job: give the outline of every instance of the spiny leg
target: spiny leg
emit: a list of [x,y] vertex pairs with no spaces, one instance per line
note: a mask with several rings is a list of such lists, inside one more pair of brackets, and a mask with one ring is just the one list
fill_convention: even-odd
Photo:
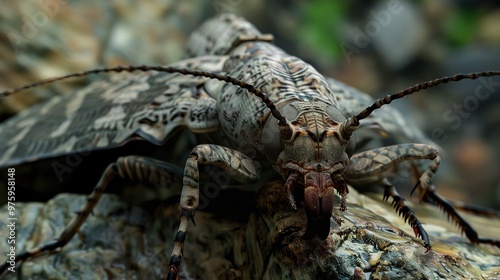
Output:
[[437,171],[439,164],[439,158],[436,158],[423,173],[412,191],[418,190],[420,200],[436,206],[445,212],[448,216],[460,229],[472,243],[480,243],[489,244],[500,247],[500,241],[492,239],[479,237],[476,230],[464,219],[460,215],[455,208],[454,205],[442,197],[435,191],[435,187],[432,183],[432,179]]
[[[500,248],[500,240],[491,239],[487,238],[480,238],[477,233],[475,229],[465,220],[461,217],[452,204],[438,194],[435,190],[434,186],[430,184],[430,188],[427,188],[423,196],[423,201],[432,204],[436,206],[445,212],[451,220],[457,224],[460,229],[467,237],[472,243],[479,243],[488,244],[496,246]],[[420,186],[417,185],[416,188]]]
[[456,209],[463,212],[467,212],[475,215],[484,217],[489,218],[500,218],[500,211],[478,205],[465,203],[460,201],[447,199],[448,202]]
[[436,149],[430,145],[422,144],[405,144],[399,145],[389,146],[371,150],[354,155],[350,160],[350,163],[345,173],[344,178],[349,182],[354,182],[369,179],[372,181],[375,179],[381,180],[383,173],[403,161],[409,160],[426,159],[432,160],[428,167],[419,178],[414,190],[418,190],[421,200],[437,206],[447,213],[466,235],[471,242],[490,244],[500,247],[500,241],[486,238],[479,238],[476,231],[457,212],[452,205],[436,193],[434,185],[432,183],[432,179],[437,171],[440,163],[440,157]]
[[405,222],[409,223],[413,229],[416,236],[421,238],[424,242],[424,246],[426,247],[428,252],[431,248],[430,243],[427,233],[411,208],[406,204],[406,200],[399,194],[394,186],[385,178],[381,182],[385,189],[384,192],[384,199],[386,202],[389,196],[393,198],[392,205],[396,210],[396,212],[404,218]]
[[186,163],[184,171],[183,186],[180,203],[181,211],[181,215],[179,227],[174,240],[174,245],[169,265],[169,271],[167,279],[178,279],[180,266],[182,261],[183,251],[183,247],[190,219],[194,224],[194,214],[199,202],[199,165],[213,165],[219,167],[232,178],[243,183],[254,183],[258,181],[258,172],[252,160],[245,155],[237,151],[217,145],[197,145],[192,151]]
[[348,182],[370,181],[381,180],[385,188],[384,197],[391,196],[394,200],[393,204],[399,214],[402,214],[405,221],[409,220],[409,224],[414,230],[416,235],[421,237],[428,251],[430,248],[430,243],[427,234],[414,214],[406,204],[404,200],[383,176],[385,172],[404,161],[422,159],[428,159],[433,160],[426,170],[420,177],[419,182],[425,182],[421,184],[423,189],[428,186],[439,165],[440,159],[439,155],[436,149],[430,145],[420,144],[403,144],[384,147],[371,150],[356,154],[351,157],[349,165],[344,175],[344,179]]
[[[60,235],[57,239],[43,244],[40,246],[16,256],[15,263],[23,262],[29,259],[37,257],[63,247],[71,240],[91,213],[98,202],[107,186],[118,177],[135,181],[144,182],[149,182],[158,185],[165,185],[170,188],[169,183],[174,176],[180,177],[181,173],[177,167],[167,163],[153,159],[135,156],[121,157],[114,163],[108,165],[96,186],[88,197],[87,202],[81,210],[76,213],[77,215]],[[0,276],[4,273],[9,265],[5,262],[0,268]]]
[[[412,194],[417,191],[420,200],[433,205],[439,208],[448,215],[448,219],[452,220],[460,229],[467,237],[470,241],[474,243],[478,242],[479,238],[477,233],[468,222],[463,219],[458,213],[455,208],[453,204],[448,201],[440,196],[435,190],[435,186],[431,182],[431,180],[418,180],[416,184],[411,193]],[[429,172],[434,172],[434,174],[437,169],[437,165],[431,168],[435,171],[429,170],[430,167],[426,170],[427,174],[425,177],[429,177]],[[416,166],[412,166],[413,173],[418,172],[417,168]],[[420,177],[420,178],[425,175],[425,171]]]

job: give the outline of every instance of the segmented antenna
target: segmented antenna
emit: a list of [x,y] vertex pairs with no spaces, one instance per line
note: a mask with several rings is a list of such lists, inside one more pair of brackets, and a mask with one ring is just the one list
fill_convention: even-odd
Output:
[[383,98],[377,100],[370,106],[361,111],[360,113],[348,119],[342,124],[341,131],[343,135],[351,135],[354,130],[359,126],[359,121],[366,118],[374,111],[378,109],[387,104],[390,104],[392,101],[425,89],[432,87],[452,81],[459,81],[465,79],[476,79],[482,77],[496,76],[500,76],[500,71],[489,71],[485,72],[478,72],[466,74],[457,74],[453,76],[440,78],[415,85],[391,95],[388,95]]
[[271,115],[279,121],[280,126],[286,125],[286,120],[280,113],[272,101],[263,93],[252,85],[246,83],[233,77],[225,75],[222,75],[210,72],[185,69],[175,68],[176,67],[150,66],[143,65],[141,66],[120,66],[108,68],[97,69],[69,74],[69,75],[41,80],[21,87],[4,91],[0,93],[0,97],[4,97],[9,95],[35,87],[44,85],[58,81],[72,78],[81,77],[92,74],[116,72],[150,71],[154,71],[170,73],[179,73],[185,75],[191,75],[199,77],[204,77],[223,81],[245,89],[256,96],[260,98],[271,111]]

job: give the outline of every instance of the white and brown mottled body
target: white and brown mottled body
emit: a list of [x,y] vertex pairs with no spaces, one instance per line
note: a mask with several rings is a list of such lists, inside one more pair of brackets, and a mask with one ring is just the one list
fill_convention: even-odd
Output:
[[[276,175],[285,181],[284,186],[293,207],[297,206],[292,193],[299,184],[304,187],[304,204],[309,224],[303,238],[326,238],[330,230],[335,188],[341,196],[340,210],[346,210],[345,197],[348,192],[347,183],[383,182],[385,195],[393,197],[395,207],[413,227],[415,234],[423,239],[424,246],[430,249],[430,243],[424,228],[404,200],[388,182],[386,173],[403,161],[429,159],[432,163],[421,174],[417,186],[422,199],[435,204],[444,209],[460,226],[472,242],[499,244],[494,240],[478,238],[476,232],[435,192],[431,180],[438,168],[440,160],[438,151],[421,132],[405,122],[401,115],[393,110],[374,111],[396,99],[442,82],[430,82],[375,102],[366,95],[333,79],[325,77],[299,58],[289,55],[271,43],[271,36],[261,34],[251,24],[233,15],[221,15],[205,24],[191,39],[187,52],[190,57],[169,67],[124,78],[118,76],[110,82],[97,83],[70,97],[61,97],[33,108],[0,125],[0,167],[45,158],[91,150],[112,148],[133,140],[143,139],[159,145],[164,144],[176,128],[183,127],[195,133],[210,134],[212,142],[200,143],[192,151],[185,165],[180,206],[182,210],[181,220],[169,266],[169,278],[177,278],[182,256],[182,249],[190,219],[194,221],[194,213],[200,202],[199,187],[199,165],[215,165],[239,182],[250,184],[258,181],[261,167],[272,166]],[[108,183],[116,176],[145,181],[165,181],[172,169],[160,161],[134,156],[119,159],[108,167],[91,195],[87,204],[58,239],[18,256],[18,260],[24,260],[63,246],[71,239],[91,212]],[[374,127],[395,139],[394,145],[363,151],[355,147],[354,131],[360,132]],[[462,78],[453,77],[448,80],[458,80]],[[400,144],[406,142],[424,144]]]

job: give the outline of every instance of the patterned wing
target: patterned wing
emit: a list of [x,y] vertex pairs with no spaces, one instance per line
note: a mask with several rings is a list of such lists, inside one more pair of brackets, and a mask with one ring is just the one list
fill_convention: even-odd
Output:
[[[214,131],[218,129],[217,113],[214,99],[208,96],[204,90],[205,78],[174,74],[151,72],[143,73],[115,74],[110,81],[95,83],[78,92],[65,96],[56,97],[44,104],[40,104],[20,113],[0,125],[0,168],[30,161],[98,149],[106,149],[122,145],[133,139],[143,139],[158,145],[163,144],[176,127],[187,127],[196,132]],[[185,60],[175,64],[174,67],[220,72],[226,57],[214,56]]]
[[187,44],[186,57],[197,57],[207,55],[224,55],[229,53],[233,48],[237,46],[241,39],[248,38],[256,39],[260,35],[262,35],[254,26],[243,18],[232,14],[222,14],[214,18],[208,20],[196,31],[192,33]]

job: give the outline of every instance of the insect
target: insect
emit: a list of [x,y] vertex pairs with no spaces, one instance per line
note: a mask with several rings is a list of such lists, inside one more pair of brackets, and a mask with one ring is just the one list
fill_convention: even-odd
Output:
[[[183,188],[181,196],[181,219],[169,265],[169,280],[178,277],[188,225],[194,218],[195,211],[202,199],[199,192],[201,166],[212,165],[222,169],[223,173],[241,183],[252,184],[258,182],[262,169],[274,168],[274,176],[284,179],[284,192],[293,208],[304,207],[307,217],[307,228],[302,237],[308,239],[317,237],[324,239],[329,235],[335,189],[341,197],[339,207],[342,212],[346,210],[347,183],[354,185],[367,182],[381,182],[385,190],[385,196],[393,199],[396,208],[408,222],[427,250],[431,248],[429,237],[419,220],[388,180],[391,171],[401,162],[423,159],[432,161],[423,171],[413,167],[419,176],[415,189],[422,200],[432,203],[443,209],[463,230],[471,242],[499,245],[499,241],[478,237],[475,231],[454,209],[451,205],[434,191],[432,179],[439,166],[440,160],[438,150],[429,144],[397,144],[360,152],[354,133],[378,124],[380,129],[404,139],[427,141],[417,132],[406,129],[400,115],[395,111],[372,113],[392,101],[429,87],[452,81],[498,75],[500,72],[486,72],[452,76],[420,84],[373,102],[365,95],[348,86],[320,74],[311,66],[299,59],[289,55],[271,43],[272,36],[262,34],[246,21],[231,15],[223,15],[208,22],[193,36],[188,53],[193,57],[167,67],[122,67],[91,71],[43,81],[19,89],[24,89],[67,78],[102,72],[144,71],[128,79],[116,78],[110,82],[93,84],[70,98],[55,99],[6,122],[0,129],[2,140],[0,165],[5,167],[25,162],[67,154],[116,147],[128,141],[143,139],[159,145],[163,144],[177,127],[185,127],[195,133],[210,135],[211,142],[197,145],[187,159],[183,175]],[[16,261],[24,261],[63,246],[72,238],[91,213],[107,185],[117,177],[154,182],[168,181],[171,174],[170,166],[158,160],[135,156],[125,156],[108,166],[84,207],[58,239],[18,256]],[[44,115],[45,126],[32,117]],[[303,190],[303,198],[294,197],[297,189]],[[390,129],[396,123],[399,130]],[[0,268],[7,270],[7,263]],[[4,94],[15,93],[16,89]]]

